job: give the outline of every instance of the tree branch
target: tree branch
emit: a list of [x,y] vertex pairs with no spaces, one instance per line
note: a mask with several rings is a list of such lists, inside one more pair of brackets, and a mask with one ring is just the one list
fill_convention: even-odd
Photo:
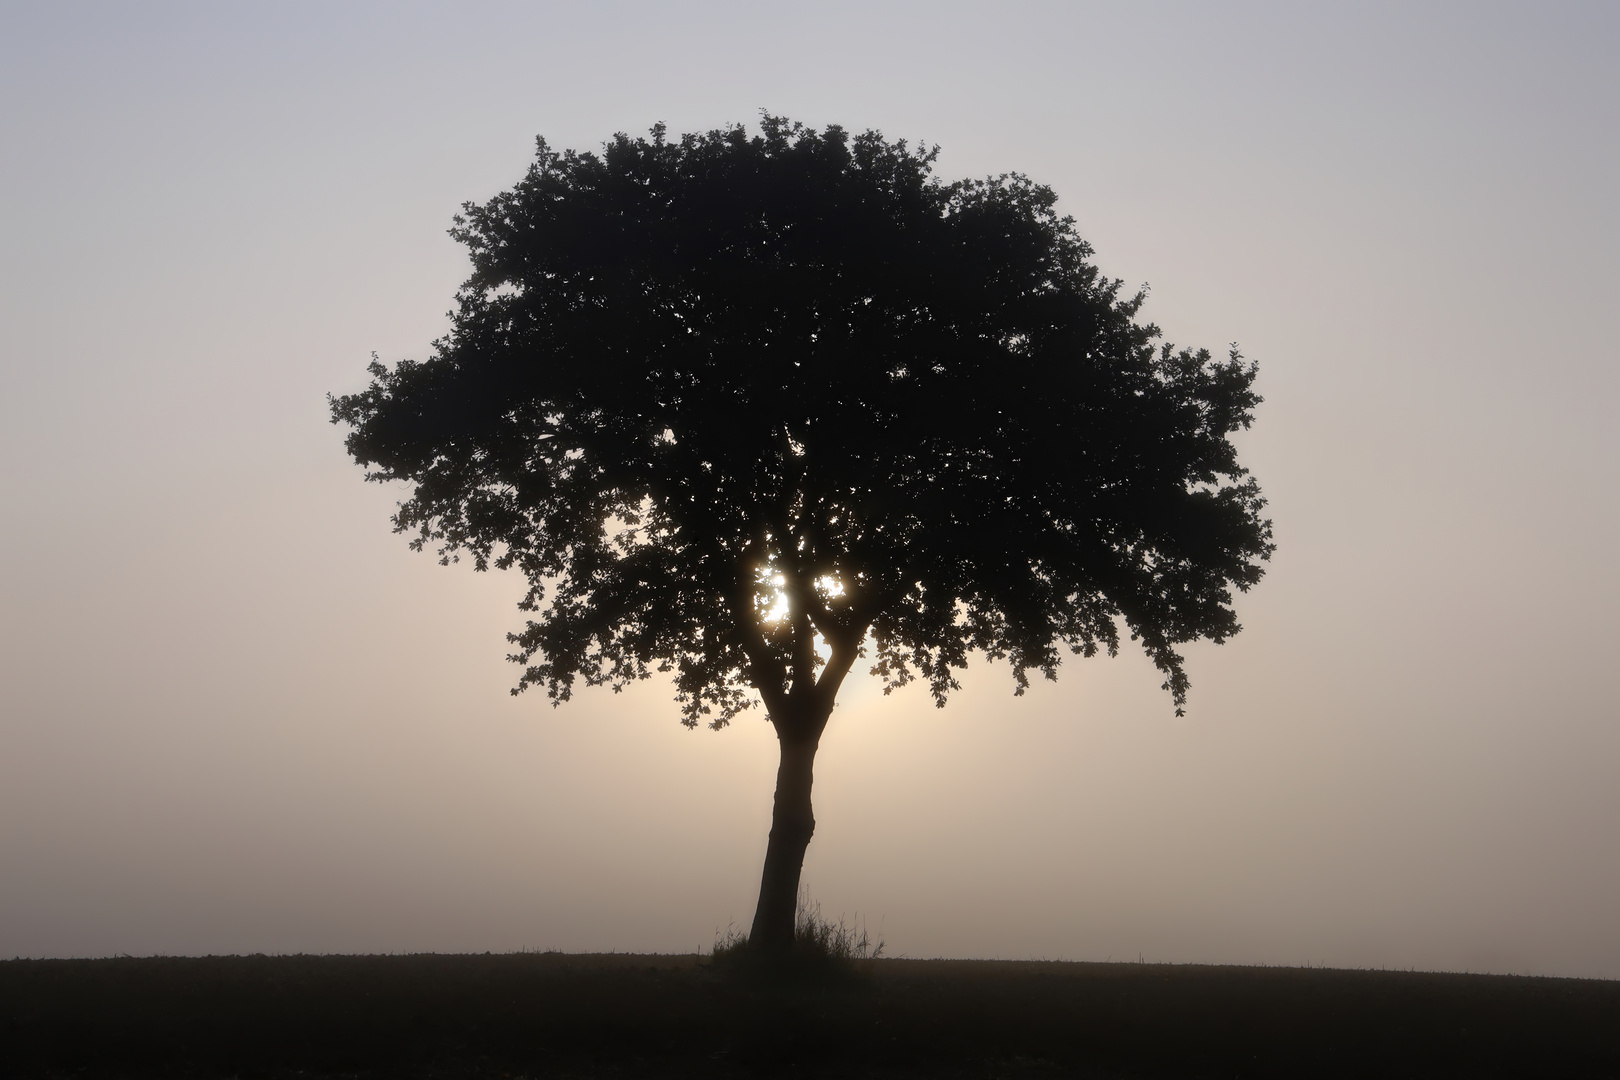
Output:
[[746,550],[738,559],[733,594],[730,599],[740,646],[749,662],[751,683],[760,694],[768,713],[774,720],[787,715],[786,673],[780,658],[765,639],[757,618],[752,583],[749,579],[749,568]]

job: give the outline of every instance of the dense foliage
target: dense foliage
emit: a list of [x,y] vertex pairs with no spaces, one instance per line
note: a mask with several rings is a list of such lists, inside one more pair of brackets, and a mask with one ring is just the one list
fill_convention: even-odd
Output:
[[673,672],[687,723],[721,726],[760,695],[773,719],[830,705],[845,671],[863,654],[891,688],[921,676],[941,704],[973,650],[1010,661],[1022,690],[1031,668],[1052,677],[1065,647],[1085,655],[1118,649],[1121,623],[1160,667],[1179,710],[1188,689],[1178,645],[1237,632],[1231,593],[1256,583],[1272,547],[1259,488],[1238,462],[1229,435],[1251,422],[1254,365],[1171,347],[1138,317],[1143,298],[1102,275],[1051,190],[1018,175],[945,184],[930,174],[936,151],[766,117],[753,138],[740,127],[669,139],[660,125],[646,138],[615,137],[600,154],[552,151],[543,140],[525,179],[483,205],[467,205],[452,231],[473,259],[447,334],[426,361],[373,366],[369,389],[333,400],[333,419],[352,426],[347,448],[375,480],[413,484],[395,523],[446,558],[519,569],[529,580],[527,629],[513,636],[527,684],[566,700],[576,679],[618,686],[656,670]]

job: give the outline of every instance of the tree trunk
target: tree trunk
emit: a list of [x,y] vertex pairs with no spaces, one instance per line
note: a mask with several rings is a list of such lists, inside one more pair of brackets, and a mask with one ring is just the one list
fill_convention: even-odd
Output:
[[812,768],[820,738],[793,734],[783,725],[778,727],[780,758],[772,819],[757,908],[748,942],[765,952],[785,952],[792,946],[803,858],[815,828],[811,802]]

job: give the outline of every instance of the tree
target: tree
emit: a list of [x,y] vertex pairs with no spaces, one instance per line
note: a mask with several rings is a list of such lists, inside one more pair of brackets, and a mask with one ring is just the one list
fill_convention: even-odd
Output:
[[945,184],[931,174],[937,151],[766,116],[752,138],[741,126],[669,140],[661,124],[646,138],[614,137],[600,154],[552,151],[543,140],[524,180],[483,205],[467,204],[452,230],[474,265],[430,360],[370,365],[370,387],[330,403],[369,479],[415,485],[394,519],[415,548],[525,574],[527,628],[510,636],[525,672],[514,692],[541,685],[555,704],[568,700],[577,681],[619,688],[657,672],[672,674],[684,724],[719,727],[761,702],[781,747],[773,816],[751,944],[770,951],[790,945],[802,861],[813,830],[812,761],[842,681],[863,657],[888,691],[922,678],[942,706],[973,651],[1009,663],[1021,694],[1032,669],[1054,679],[1062,651],[1115,654],[1123,626],[1160,668],[1179,715],[1189,689],[1178,646],[1237,633],[1231,594],[1255,584],[1273,547],[1259,487],[1239,464],[1229,437],[1252,420],[1254,365],[1158,344],[1159,329],[1137,319],[1144,297],[1101,275],[1052,191],[1019,175]]

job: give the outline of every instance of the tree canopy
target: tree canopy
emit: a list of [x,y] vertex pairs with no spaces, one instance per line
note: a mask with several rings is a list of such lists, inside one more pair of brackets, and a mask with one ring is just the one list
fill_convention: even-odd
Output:
[[843,679],[863,656],[888,690],[922,678],[942,705],[973,652],[1010,662],[1021,694],[1032,669],[1054,678],[1063,653],[1117,652],[1123,626],[1159,667],[1179,713],[1188,693],[1180,645],[1237,632],[1231,594],[1255,584],[1273,547],[1260,493],[1229,440],[1257,406],[1252,363],[1173,347],[1138,316],[1145,296],[1103,276],[1051,190],[1017,174],[947,184],[931,175],[937,151],[767,116],[753,138],[741,126],[671,139],[661,125],[644,138],[614,137],[599,154],[539,150],[521,183],[457,217],[452,235],[467,247],[474,270],[458,294],[452,328],[424,362],[373,363],[369,388],[332,400],[333,420],[351,426],[347,447],[373,480],[414,484],[394,519],[416,546],[525,574],[527,627],[511,636],[527,685],[566,701],[578,681],[617,688],[660,671],[672,674],[685,724],[721,727],[759,699],[777,733],[782,757],[752,944],[771,953],[792,947],[801,861],[815,827],[810,798],[813,758]]
[[530,582],[528,627],[514,637],[523,680],[565,701],[576,681],[619,686],[657,670],[673,673],[686,723],[723,726],[757,694],[772,713],[816,679],[828,651],[870,654],[889,688],[921,676],[941,705],[973,651],[1010,661],[1022,692],[1030,669],[1053,677],[1063,650],[1116,652],[1122,623],[1162,671],[1179,712],[1188,689],[1178,645],[1237,632],[1231,592],[1254,584],[1272,547],[1261,496],[1228,438],[1252,419],[1254,365],[1166,345],[1139,314],[1144,297],[1103,276],[1051,190],[1017,174],[945,184],[931,174],[937,150],[766,117],[755,137],[736,127],[681,137],[615,138],[599,154],[554,151],[543,141],[525,179],[483,205],[466,204],[452,232],[473,258],[448,333],[425,362],[372,363],[369,389],[333,400],[333,418],[352,426],[347,446],[373,479],[414,483],[395,523],[446,557],[520,570]]

